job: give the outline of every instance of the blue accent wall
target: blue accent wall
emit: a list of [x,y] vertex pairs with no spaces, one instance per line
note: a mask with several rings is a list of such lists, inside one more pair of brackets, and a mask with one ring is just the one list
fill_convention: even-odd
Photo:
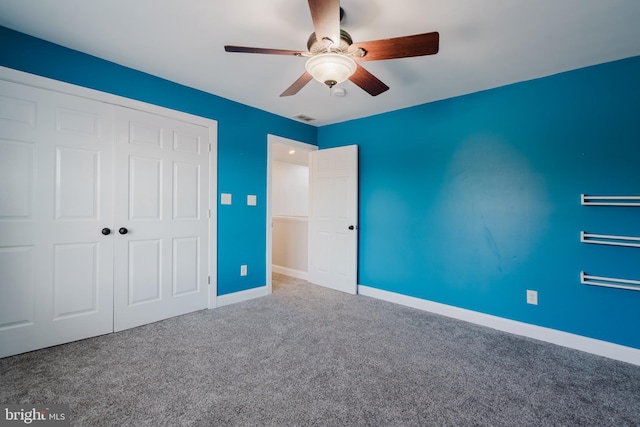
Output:
[[[318,143],[321,149],[358,143],[360,156],[359,253],[359,284],[633,347],[640,348],[640,292],[580,285],[579,272],[583,270],[589,274],[640,280],[640,249],[580,244],[579,231],[640,236],[640,208],[585,207],[580,204],[580,194],[603,195],[640,195],[640,56],[447,100],[319,128]],[[526,305],[526,289],[538,290],[539,305]]]
[[[266,198],[267,134],[273,134],[316,145],[317,129],[313,127],[131,69],[5,28],[0,26],[0,65],[38,75],[204,117],[218,121],[218,193],[232,193],[234,203],[230,206],[218,206],[218,294],[221,295],[266,285]],[[247,194],[257,195],[258,207],[246,207]],[[241,278],[239,269],[242,264],[248,265],[248,275]],[[213,198],[220,200],[219,194]]]

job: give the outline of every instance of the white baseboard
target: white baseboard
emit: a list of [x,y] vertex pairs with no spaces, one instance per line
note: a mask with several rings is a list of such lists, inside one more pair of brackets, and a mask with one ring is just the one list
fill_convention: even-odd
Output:
[[267,287],[265,286],[255,288],[251,289],[223,295],[217,297],[217,308],[221,307],[265,296],[267,295]]
[[358,284],[358,294],[434,313],[488,327],[498,330],[543,341],[636,365],[640,365],[640,349],[637,349],[561,331],[494,316],[469,310],[378,289]]
[[272,267],[272,272],[286,275],[292,277],[304,280],[308,280],[308,272],[297,270],[273,264]]

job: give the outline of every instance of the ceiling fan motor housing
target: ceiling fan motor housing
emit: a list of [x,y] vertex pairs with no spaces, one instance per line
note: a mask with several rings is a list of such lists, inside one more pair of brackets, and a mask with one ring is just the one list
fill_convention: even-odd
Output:
[[314,31],[310,36],[307,43],[307,48],[312,55],[329,52],[340,53],[347,53],[348,49],[354,43],[349,33],[341,29],[340,32],[340,40],[336,45],[335,41],[321,40],[319,42]]

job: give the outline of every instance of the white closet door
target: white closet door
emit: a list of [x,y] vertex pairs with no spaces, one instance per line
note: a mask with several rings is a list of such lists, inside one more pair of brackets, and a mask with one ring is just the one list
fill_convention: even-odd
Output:
[[115,226],[117,235],[115,241],[114,312],[114,330],[118,331],[205,308],[207,307],[208,249],[208,199],[209,155],[208,128],[144,112],[116,106],[115,147]]
[[7,82],[0,80],[0,357],[111,332],[113,325],[113,235],[102,235],[101,230],[112,224],[111,181],[113,107],[99,102]]

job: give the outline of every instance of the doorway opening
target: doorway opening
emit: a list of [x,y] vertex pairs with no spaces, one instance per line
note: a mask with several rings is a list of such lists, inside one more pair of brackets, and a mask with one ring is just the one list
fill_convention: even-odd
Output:
[[273,292],[273,274],[282,274],[295,279],[306,280],[308,272],[308,224],[309,194],[309,153],[318,149],[317,146],[269,134],[268,138],[267,175],[267,198],[266,281],[268,294]]

